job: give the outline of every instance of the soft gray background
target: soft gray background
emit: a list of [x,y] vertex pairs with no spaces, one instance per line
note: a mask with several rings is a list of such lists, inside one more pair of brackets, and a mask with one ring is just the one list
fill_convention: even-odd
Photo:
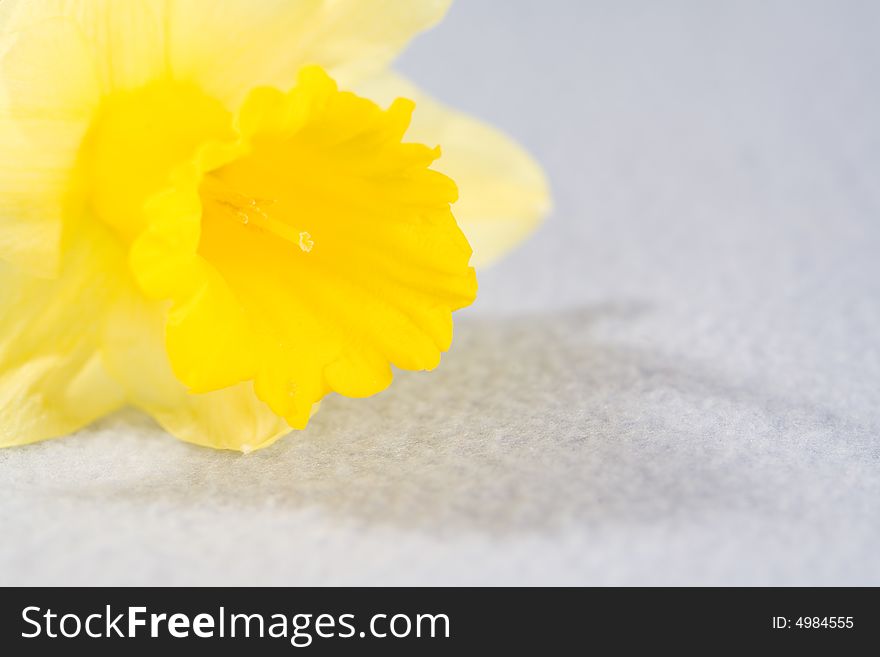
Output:
[[492,121],[523,140],[549,169],[558,208],[536,239],[482,278],[482,298],[459,322],[456,347],[435,375],[402,375],[390,391],[366,402],[331,398],[306,432],[247,458],[178,444],[134,412],[117,415],[73,438],[0,453],[0,584],[880,584],[880,63],[880,2],[778,1],[679,2],[462,0],[440,28],[418,40],[399,66],[444,99]]

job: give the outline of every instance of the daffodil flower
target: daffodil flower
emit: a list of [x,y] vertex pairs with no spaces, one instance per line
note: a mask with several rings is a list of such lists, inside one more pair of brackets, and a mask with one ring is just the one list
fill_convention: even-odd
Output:
[[413,35],[442,19],[447,0],[0,0],[0,446],[17,445],[68,434],[125,404],[141,407],[176,437],[198,444],[247,452],[270,444],[293,428],[304,429],[321,398],[334,391],[350,397],[369,397],[390,385],[393,367],[415,371],[435,368],[452,341],[452,312],[473,302],[476,292],[475,266],[492,260],[530,233],[546,210],[548,196],[542,172],[522,149],[498,132],[430,100],[386,67]]

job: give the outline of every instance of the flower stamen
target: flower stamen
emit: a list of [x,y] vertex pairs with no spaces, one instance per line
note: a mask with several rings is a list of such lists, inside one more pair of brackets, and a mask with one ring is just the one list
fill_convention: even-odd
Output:
[[208,214],[215,214],[231,218],[242,225],[254,227],[254,229],[270,233],[296,245],[305,253],[310,253],[314,247],[315,243],[310,233],[270,215],[268,208],[278,204],[276,199],[255,198],[232,189],[216,175],[209,174],[204,177],[200,190]]

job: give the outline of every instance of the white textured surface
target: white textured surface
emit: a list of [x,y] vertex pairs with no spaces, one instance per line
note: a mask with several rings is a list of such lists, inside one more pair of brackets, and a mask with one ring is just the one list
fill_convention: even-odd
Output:
[[522,138],[549,168],[559,206],[552,219],[531,244],[482,278],[482,300],[460,321],[455,349],[434,375],[403,375],[389,392],[365,402],[331,398],[306,432],[246,458],[177,444],[135,413],[120,414],[73,438],[0,453],[0,584],[342,584],[514,584],[880,584],[880,52],[880,5],[867,1],[607,2],[467,0],[454,9],[447,23],[415,44],[400,66],[445,99],[490,119]]

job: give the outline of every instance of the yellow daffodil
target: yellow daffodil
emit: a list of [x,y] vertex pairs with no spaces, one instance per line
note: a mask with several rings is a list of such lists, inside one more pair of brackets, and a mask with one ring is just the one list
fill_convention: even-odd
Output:
[[452,313],[476,298],[475,265],[491,261],[529,233],[547,209],[547,191],[541,171],[519,147],[496,131],[432,101],[385,68],[412,36],[443,18],[447,0],[0,0],[0,446],[16,445],[64,435],[127,403],[142,408],[177,438],[208,446],[246,451],[266,446],[293,428],[304,428],[321,398],[333,391],[352,397],[370,396],[390,385],[393,367],[417,371],[435,368],[452,339]]

